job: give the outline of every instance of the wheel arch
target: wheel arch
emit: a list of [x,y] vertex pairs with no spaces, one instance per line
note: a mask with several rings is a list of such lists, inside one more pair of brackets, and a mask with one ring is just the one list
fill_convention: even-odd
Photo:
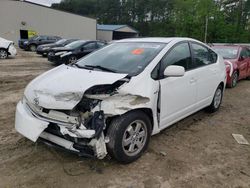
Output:
[[155,125],[154,124],[154,118],[152,109],[148,108],[135,108],[137,109],[132,109],[128,111],[123,114],[119,115],[115,115],[107,118],[106,121],[106,127],[105,132],[108,129],[110,122],[114,119],[123,115],[127,113],[129,113],[137,111],[141,111],[146,114],[149,118],[151,123],[151,130],[153,130]]
[[224,91],[224,89],[226,84],[225,84],[222,80],[218,86],[221,86],[223,89],[223,93]]

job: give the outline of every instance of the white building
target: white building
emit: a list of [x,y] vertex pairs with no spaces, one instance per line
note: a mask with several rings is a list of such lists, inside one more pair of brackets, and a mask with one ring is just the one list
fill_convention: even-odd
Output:
[[109,41],[107,42],[114,40],[118,40],[126,38],[133,38],[138,37],[138,31],[131,27],[127,25],[97,25],[97,38],[98,40]]
[[5,0],[0,0],[0,37],[2,37],[13,41],[16,43],[20,37],[20,33],[25,33],[25,31],[33,31],[39,35],[55,35],[60,36],[64,38],[69,38],[90,39],[95,40],[97,37],[97,29],[96,31],[97,24],[96,19],[86,17],[66,12],[53,9],[52,8],[28,2],[23,1]]

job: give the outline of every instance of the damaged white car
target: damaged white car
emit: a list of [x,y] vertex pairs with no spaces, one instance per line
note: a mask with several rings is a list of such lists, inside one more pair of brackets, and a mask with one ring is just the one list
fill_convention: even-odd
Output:
[[0,59],[7,59],[9,57],[15,57],[17,53],[17,51],[14,45],[14,42],[10,41],[0,37]]
[[102,160],[108,154],[123,163],[128,163],[138,159],[147,148],[151,135],[158,133],[165,128],[197,111],[206,107],[209,111],[213,112],[219,109],[224,91],[226,78],[225,64],[222,58],[206,45],[193,39],[187,38],[142,38],[140,39],[128,39],[115,42],[81,59],[77,63],[69,65],[62,65],[47,72],[34,79],[26,88],[23,99],[17,104],[15,126],[17,131],[35,143],[38,139],[48,144],[69,150],[83,156],[93,156]]

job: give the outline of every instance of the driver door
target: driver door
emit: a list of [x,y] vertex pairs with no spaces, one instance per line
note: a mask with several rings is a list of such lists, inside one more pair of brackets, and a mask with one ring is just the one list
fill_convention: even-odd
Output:
[[[159,103],[160,107],[160,128],[162,129],[174,123],[188,115],[192,114],[195,109],[196,99],[197,81],[196,74],[196,70],[190,70],[192,62],[191,54],[190,49],[188,42],[183,42],[185,43],[180,43],[170,50],[161,61],[160,76],[163,79],[160,79],[160,99]],[[163,74],[165,68],[170,65],[176,65],[183,66],[186,72],[185,72],[184,76],[180,77],[164,77]]]

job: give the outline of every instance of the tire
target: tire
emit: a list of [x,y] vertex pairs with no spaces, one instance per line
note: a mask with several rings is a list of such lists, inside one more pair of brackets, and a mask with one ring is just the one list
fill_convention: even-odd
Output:
[[[107,144],[107,149],[110,156],[114,158],[119,162],[125,164],[130,163],[138,159],[143,153],[147,148],[150,140],[152,127],[151,122],[148,116],[144,112],[140,111],[131,111],[112,120],[108,128],[107,133],[109,140]],[[138,128],[136,131],[136,127]]]
[[77,57],[73,55],[71,55],[68,59],[68,60],[67,64],[76,63],[77,61]]
[[0,49],[0,59],[7,59],[8,57],[8,52],[4,49]]
[[29,46],[29,50],[33,52],[36,52],[37,48],[38,47],[34,44],[32,44]]
[[235,70],[235,72],[233,72],[231,81],[230,88],[232,88],[236,87],[238,80],[238,74]]
[[218,111],[218,110],[220,107],[222,101],[223,95],[223,89],[221,85],[219,85],[215,92],[212,103],[211,102],[210,106],[207,107],[206,111],[210,113],[214,113],[214,112]]

